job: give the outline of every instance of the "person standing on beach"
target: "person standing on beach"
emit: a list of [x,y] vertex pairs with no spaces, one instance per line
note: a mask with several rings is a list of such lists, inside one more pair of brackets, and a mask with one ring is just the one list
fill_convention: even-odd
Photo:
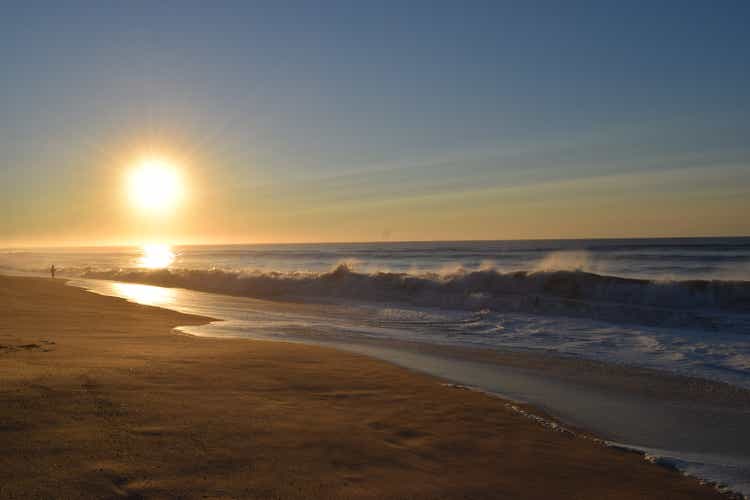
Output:
[[50,268],[50,269],[51,276],[54,280],[55,276],[56,269],[54,264],[52,264]]

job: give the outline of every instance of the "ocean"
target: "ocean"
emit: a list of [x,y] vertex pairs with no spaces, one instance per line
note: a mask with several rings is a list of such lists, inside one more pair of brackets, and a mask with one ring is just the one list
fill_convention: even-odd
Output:
[[123,248],[10,249],[0,252],[0,269],[44,274],[54,263],[60,276],[144,284],[281,301],[326,302],[366,311],[366,320],[356,315],[359,329],[366,327],[367,334],[428,342],[546,350],[611,362],[622,362],[709,378],[750,388],[750,238],[699,238],[691,239],[546,240],[524,241],[353,243],[347,244],[288,244],[170,247],[163,245]]
[[[174,261],[169,264],[171,268],[199,270],[216,269],[237,272],[328,272],[344,262],[363,272],[444,273],[460,269],[466,270],[495,269],[501,272],[524,271],[581,270],[599,274],[641,279],[672,280],[750,280],[750,237],[729,238],[677,238],[485,241],[362,243],[272,244],[173,246]],[[89,269],[100,271],[143,268],[143,249],[139,247],[97,247],[93,248],[4,249],[0,255],[0,266],[33,269],[47,268],[54,260],[57,265],[73,272]]]
[[[445,349],[479,349],[483,351],[535,353],[637,368],[750,390],[750,237],[663,239],[567,240],[184,246],[150,245],[144,247],[110,248],[8,249],[0,251],[0,272],[47,275],[50,264],[73,285],[143,303],[214,317],[224,321],[183,329],[186,333],[327,344],[360,352],[461,383],[537,405],[557,417],[654,456],[686,471],[750,495],[750,451],[749,404],[725,409],[696,404],[688,407],[646,398],[626,398],[527,373],[522,374],[444,354]],[[718,386],[689,382],[707,395]],[[444,349],[438,357],[430,349]]]

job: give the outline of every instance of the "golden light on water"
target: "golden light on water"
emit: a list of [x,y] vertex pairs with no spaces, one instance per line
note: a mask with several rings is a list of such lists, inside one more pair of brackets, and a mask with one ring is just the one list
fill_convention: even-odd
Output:
[[147,244],[142,247],[142,254],[138,261],[139,267],[153,269],[166,268],[174,262],[175,256],[170,246],[165,244]]
[[163,158],[149,158],[139,162],[130,173],[128,179],[128,195],[133,205],[137,208],[152,215],[162,215],[175,207],[183,196],[183,184],[179,171],[175,165]]
[[137,303],[155,306],[166,306],[174,302],[175,294],[173,289],[154,286],[137,284],[114,282],[112,286],[115,292],[120,296]]

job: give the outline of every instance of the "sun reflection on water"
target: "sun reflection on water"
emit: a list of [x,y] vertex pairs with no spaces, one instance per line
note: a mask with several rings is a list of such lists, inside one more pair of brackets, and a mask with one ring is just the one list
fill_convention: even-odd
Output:
[[174,303],[175,299],[175,293],[173,289],[147,285],[126,283],[114,282],[112,286],[115,292],[120,296],[137,303],[154,306],[167,306]]
[[143,268],[156,269],[166,268],[174,262],[175,256],[170,246],[165,244],[148,244],[142,246],[142,255],[138,260],[138,266]]

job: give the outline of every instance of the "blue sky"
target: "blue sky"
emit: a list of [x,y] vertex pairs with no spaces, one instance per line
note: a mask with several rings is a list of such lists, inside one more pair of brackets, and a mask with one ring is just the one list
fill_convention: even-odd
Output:
[[[498,238],[750,234],[750,64],[749,5],[745,2],[492,2],[176,2],[4,3],[0,24],[0,207],[7,216],[0,220],[0,243],[131,241],[154,231],[179,241],[285,241]],[[182,159],[191,175],[191,200],[173,220],[156,224],[136,223],[120,201],[118,173],[137,150],[155,150]]]

